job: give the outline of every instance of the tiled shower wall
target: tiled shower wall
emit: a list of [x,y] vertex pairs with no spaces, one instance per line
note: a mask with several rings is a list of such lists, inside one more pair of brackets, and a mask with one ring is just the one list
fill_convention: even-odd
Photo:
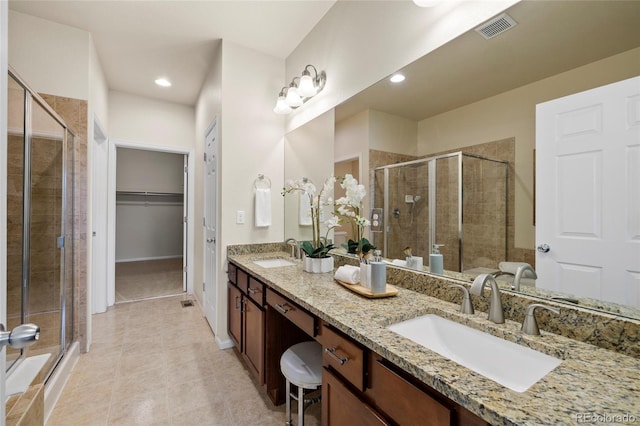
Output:
[[[75,136],[74,159],[74,174],[72,178],[74,189],[74,213],[72,219],[73,226],[74,252],[73,282],[68,281],[68,285],[73,287],[74,298],[72,313],[68,308],[67,315],[73,315],[74,321],[73,340],[79,340],[81,351],[86,351],[87,334],[87,244],[87,202],[88,198],[87,161],[88,121],[87,102],[83,100],[43,94],[39,94],[65,122]],[[71,330],[69,321],[67,327],[67,334]],[[67,294],[70,295],[70,288],[67,288]],[[67,297],[68,303],[70,303],[70,297]]]

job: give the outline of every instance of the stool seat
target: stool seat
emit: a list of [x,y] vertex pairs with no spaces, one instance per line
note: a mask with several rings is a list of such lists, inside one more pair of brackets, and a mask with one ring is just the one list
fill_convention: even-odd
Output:
[[[322,383],[322,346],[314,340],[296,344],[287,349],[283,354],[280,360],[281,371],[286,380],[286,415],[285,425],[292,426],[291,411],[291,398],[297,399],[298,405],[298,419],[297,426],[303,426],[304,422],[304,411],[306,403],[316,403],[320,398],[308,399],[304,399],[304,389],[311,390],[318,389]],[[297,396],[291,393],[290,384],[296,385],[298,389]]]
[[322,384],[322,348],[320,344],[314,341],[310,341],[293,345],[284,352],[281,358],[280,363],[282,373],[289,381],[297,386],[307,389],[315,389]]

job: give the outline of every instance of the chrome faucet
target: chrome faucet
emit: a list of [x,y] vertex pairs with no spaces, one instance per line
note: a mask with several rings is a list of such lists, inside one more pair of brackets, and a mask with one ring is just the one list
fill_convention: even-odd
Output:
[[447,287],[453,288],[451,287],[460,288],[463,292],[463,298],[461,304],[460,313],[467,314],[474,314],[474,309],[470,298],[468,289],[464,286],[460,284],[452,284]]
[[299,244],[296,239],[292,238],[287,238],[289,239],[285,240],[285,244],[289,245],[291,248],[291,257],[297,259],[299,258],[300,248]]
[[502,304],[500,297],[500,292],[495,278],[490,274],[482,274],[477,276],[473,282],[470,289],[470,293],[480,297],[486,284],[490,285],[491,291],[491,295],[488,319],[497,324],[505,323]]
[[535,315],[535,308],[543,308],[551,311],[555,313],[555,314],[559,314],[559,309],[545,305],[541,304],[533,303],[528,306],[524,320],[521,329],[525,334],[534,335],[540,335],[539,329]]
[[522,265],[517,268],[514,280],[513,281],[513,289],[517,291],[521,290],[520,289],[520,281],[523,276],[525,272],[529,272],[532,279],[537,279],[537,275],[534,269],[529,265]]

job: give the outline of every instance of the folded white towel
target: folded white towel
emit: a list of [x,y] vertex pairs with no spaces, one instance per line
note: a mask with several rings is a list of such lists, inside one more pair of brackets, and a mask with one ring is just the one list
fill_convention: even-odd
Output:
[[407,267],[407,262],[406,260],[394,259],[393,259],[391,263],[393,265],[398,266]]
[[255,227],[267,227],[271,225],[271,192],[270,188],[257,188],[255,195]]
[[531,266],[527,263],[523,262],[510,262],[504,261],[499,263],[499,267],[500,271],[514,275],[515,275],[519,267],[524,266]]
[[350,284],[356,284],[360,282],[360,268],[355,266],[349,265],[345,265],[339,267],[336,271],[334,276],[336,280]]
[[309,196],[305,193],[300,192],[299,195],[299,225],[308,226],[312,225],[311,209],[310,200]]

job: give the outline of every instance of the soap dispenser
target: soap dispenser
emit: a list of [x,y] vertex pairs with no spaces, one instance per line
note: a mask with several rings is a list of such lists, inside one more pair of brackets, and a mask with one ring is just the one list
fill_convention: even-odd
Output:
[[429,264],[430,272],[436,274],[443,275],[443,257],[438,248],[444,245],[438,244],[432,244],[432,252],[429,257]]
[[386,292],[386,263],[382,261],[381,254],[381,250],[374,250],[374,260],[371,264],[371,292],[374,294],[380,294]]

